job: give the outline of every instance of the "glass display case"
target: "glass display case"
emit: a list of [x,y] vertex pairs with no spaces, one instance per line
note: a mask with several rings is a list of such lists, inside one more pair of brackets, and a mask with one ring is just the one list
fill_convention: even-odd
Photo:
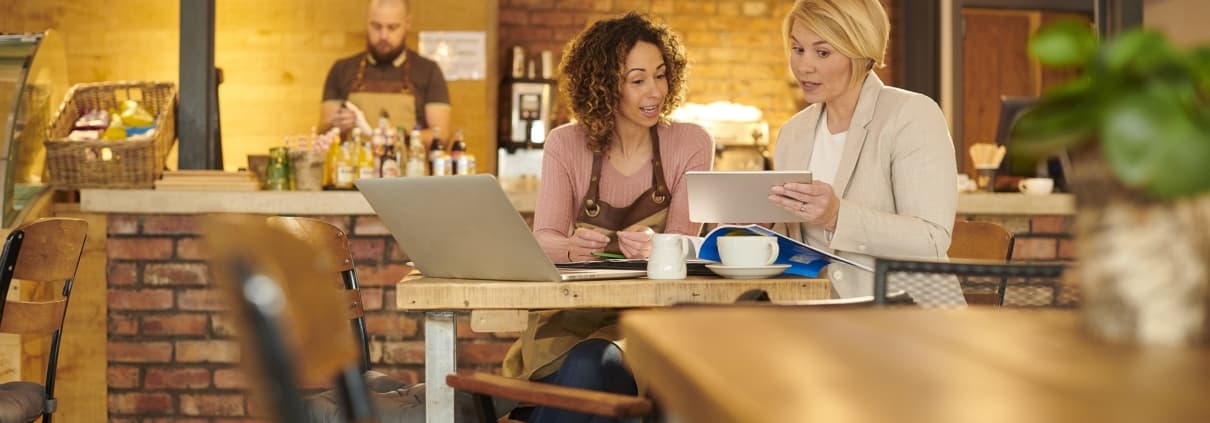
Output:
[[5,227],[11,226],[14,218],[28,200],[35,197],[44,190],[45,152],[43,144],[48,123],[52,120],[67,90],[67,71],[65,51],[61,37],[53,31],[31,34],[0,34],[0,184],[3,188],[3,207],[0,211],[0,222]]

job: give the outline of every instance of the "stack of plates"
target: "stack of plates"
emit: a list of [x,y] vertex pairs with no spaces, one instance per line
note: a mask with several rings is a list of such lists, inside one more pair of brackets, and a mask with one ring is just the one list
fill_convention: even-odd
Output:
[[180,171],[165,171],[162,179],[155,182],[155,189],[160,190],[187,191],[255,191],[260,189],[260,185],[254,176],[248,172],[226,172],[218,170],[184,170]]

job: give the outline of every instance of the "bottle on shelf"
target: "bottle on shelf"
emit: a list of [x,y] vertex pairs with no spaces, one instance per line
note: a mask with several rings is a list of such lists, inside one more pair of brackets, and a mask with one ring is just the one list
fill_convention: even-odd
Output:
[[428,175],[426,150],[421,139],[421,133],[418,126],[411,131],[408,144],[405,174],[410,177],[420,176],[424,176]]
[[378,157],[379,176],[385,178],[402,176],[401,163],[397,147],[397,132],[392,129],[388,133],[385,140],[382,152]]
[[428,156],[430,175],[435,176],[445,176],[451,174],[450,155],[446,152],[444,142],[440,139],[441,133],[440,128],[433,128],[433,138],[430,144]]
[[469,174],[469,164],[467,161],[468,156],[466,142],[465,144],[463,132],[461,129],[456,132],[452,142],[449,154],[452,166],[452,174],[457,175],[465,175]]
[[364,137],[358,145],[357,153],[356,157],[357,161],[357,179],[368,179],[377,177],[378,173],[376,155],[375,157],[372,137],[367,139]]
[[355,128],[352,133],[349,139],[340,141],[337,152],[337,157],[333,166],[333,185],[334,189],[344,190],[353,189],[357,174],[357,154],[358,150],[357,141],[360,137],[360,130]]

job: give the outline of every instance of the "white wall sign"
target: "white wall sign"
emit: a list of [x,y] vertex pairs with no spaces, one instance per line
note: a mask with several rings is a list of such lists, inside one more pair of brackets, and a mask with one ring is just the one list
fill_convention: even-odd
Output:
[[435,61],[440,67],[446,80],[450,81],[459,80],[484,80],[486,75],[485,55],[486,33],[479,31],[420,31],[419,36],[419,47],[421,55]]

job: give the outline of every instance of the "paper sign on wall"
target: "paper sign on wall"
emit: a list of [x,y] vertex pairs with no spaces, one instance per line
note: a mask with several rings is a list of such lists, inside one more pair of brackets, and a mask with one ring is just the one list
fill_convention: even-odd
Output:
[[486,67],[485,62],[485,47],[486,33],[479,31],[421,31],[419,35],[419,47],[421,55],[435,61],[440,67],[447,81],[462,80],[484,80]]

